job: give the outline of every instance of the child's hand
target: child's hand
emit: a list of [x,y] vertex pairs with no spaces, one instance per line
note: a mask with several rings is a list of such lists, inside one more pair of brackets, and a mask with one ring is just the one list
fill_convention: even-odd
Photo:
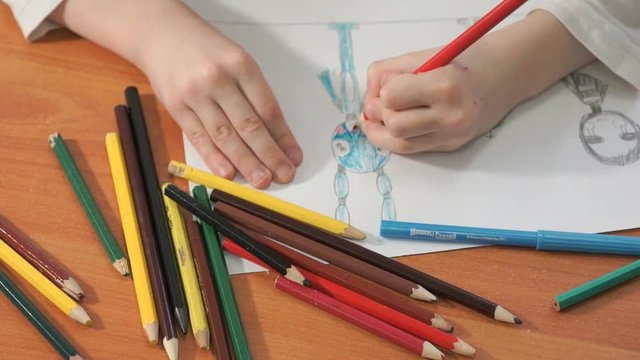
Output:
[[436,53],[436,49],[425,50],[373,63],[369,68],[364,113],[369,121],[364,121],[362,127],[368,138],[376,146],[398,153],[406,154],[427,151],[451,151],[457,149],[491,129],[509,110],[513,105],[500,89],[500,73],[485,65],[489,59],[482,52],[483,46],[477,43],[475,49],[471,49],[447,66],[414,76],[411,72]]
[[594,57],[554,16],[544,11],[534,11],[525,18],[504,28],[488,34],[466,50],[449,65],[424,73],[413,75],[413,71],[435,53],[435,48],[373,63],[369,70],[364,112],[370,121],[363,121],[362,128],[371,142],[379,147],[399,153],[413,153],[423,151],[452,151],[490,130],[517,104],[537,94],[572,71],[592,61]]
[[215,174],[228,178],[234,178],[236,168],[254,187],[263,188],[273,182],[288,183],[295,177],[295,167],[302,161],[302,152],[287,124],[275,97],[256,63],[251,56],[235,43],[192,14],[192,19],[186,19],[177,26],[171,26],[142,44],[140,66],[149,78],[156,94],[182,128],[193,145],[208,166]]

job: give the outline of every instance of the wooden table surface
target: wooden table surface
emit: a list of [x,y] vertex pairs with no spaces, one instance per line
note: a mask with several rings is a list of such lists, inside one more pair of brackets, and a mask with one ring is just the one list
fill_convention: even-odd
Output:
[[[134,85],[141,91],[160,180],[170,180],[164,169],[170,159],[184,160],[181,131],[153,95],[148,82],[141,72],[119,57],[64,30],[56,31],[37,43],[28,44],[22,37],[7,7],[0,5],[0,160],[3,172],[0,177],[0,213],[66,266],[87,292],[82,304],[93,319],[95,326],[88,328],[70,320],[21,279],[16,282],[40,308],[76,346],[85,359],[166,359],[164,351],[148,344],[141,328],[132,279],[119,277],[109,262],[47,142],[47,136],[54,132],[62,133],[103,213],[123,248],[124,242],[104,143],[105,133],[117,130],[112,107],[123,102],[125,86]],[[640,318],[640,278],[630,281],[563,313],[554,312],[551,303],[552,296],[632,261],[631,257],[551,253],[509,248],[485,247],[449,252],[403,257],[400,261],[502,304],[525,322],[520,326],[499,323],[447,300],[423,307],[432,308],[456,325],[456,334],[476,347],[478,359],[640,359],[640,339],[636,326]],[[232,276],[232,281],[254,359],[415,359],[419,357],[278,291],[273,285],[275,277],[271,272]],[[0,295],[0,359],[55,359],[59,356],[12,304]],[[197,349],[192,335],[180,336],[180,359],[214,359],[209,351]],[[447,354],[450,359],[463,358]]]

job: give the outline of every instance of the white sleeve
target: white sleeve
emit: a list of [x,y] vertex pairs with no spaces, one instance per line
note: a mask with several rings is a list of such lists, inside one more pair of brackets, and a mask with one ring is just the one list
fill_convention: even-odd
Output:
[[569,32],[611,70],[636,88],[640,90],[640,0],[556,0],[554,1],[541,1],[537,7],[551,13],[567,28]]
[[64,0],[1,0],[5,3],[9,5],[16,20],[22,31],[25,38],[31,41],[36,39],[46,34],[47,32],[60,26],[51,21],[47,20],[48,15]]

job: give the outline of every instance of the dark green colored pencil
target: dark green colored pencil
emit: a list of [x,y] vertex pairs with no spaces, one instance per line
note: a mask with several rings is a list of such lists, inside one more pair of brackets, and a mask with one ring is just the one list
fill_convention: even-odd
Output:
[[64,337],[45,317],[38,309],[19,289],[0,268],[0,289],[7,297],[36,328],[64,359],[81,360],[82,358],[70,343]]
[[125,276],[130,274],[128,263],[120,247],[102,215],[99,209],[66,146],[62,137],[59,133],[55,133],[49,136],[48,141],[60,163],[75,193],[83,208],[114,267],[121,274]]
[[[236,360],[250,359],[252,358],[250,350],[242,324],[234,295],[232,286],[222,248],[215,229],[206,223],[202,222],[203,233],[213,273],[223,309],[227,326],[234,351]],[[200,185],[193,188],[193,194],[196,201],[207,208],[212,208],[205,187]]]

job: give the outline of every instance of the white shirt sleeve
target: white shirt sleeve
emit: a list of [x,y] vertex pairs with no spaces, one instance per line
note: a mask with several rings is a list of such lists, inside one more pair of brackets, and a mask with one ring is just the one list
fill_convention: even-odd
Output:
[[47,32],[60,26],[51,21],[47,20],[48,15],[64,0],[1,0],[10,7],[13,14],[20,27],[25,38],[32,41],[46,34]]
[[640,89],[640,1],[636,0],[555,0],[551,1],[541,1],[537,7],[551,13],[567,28],[569,32],[600,60],[605,65],[616,74],[631,84],[637,89]]

